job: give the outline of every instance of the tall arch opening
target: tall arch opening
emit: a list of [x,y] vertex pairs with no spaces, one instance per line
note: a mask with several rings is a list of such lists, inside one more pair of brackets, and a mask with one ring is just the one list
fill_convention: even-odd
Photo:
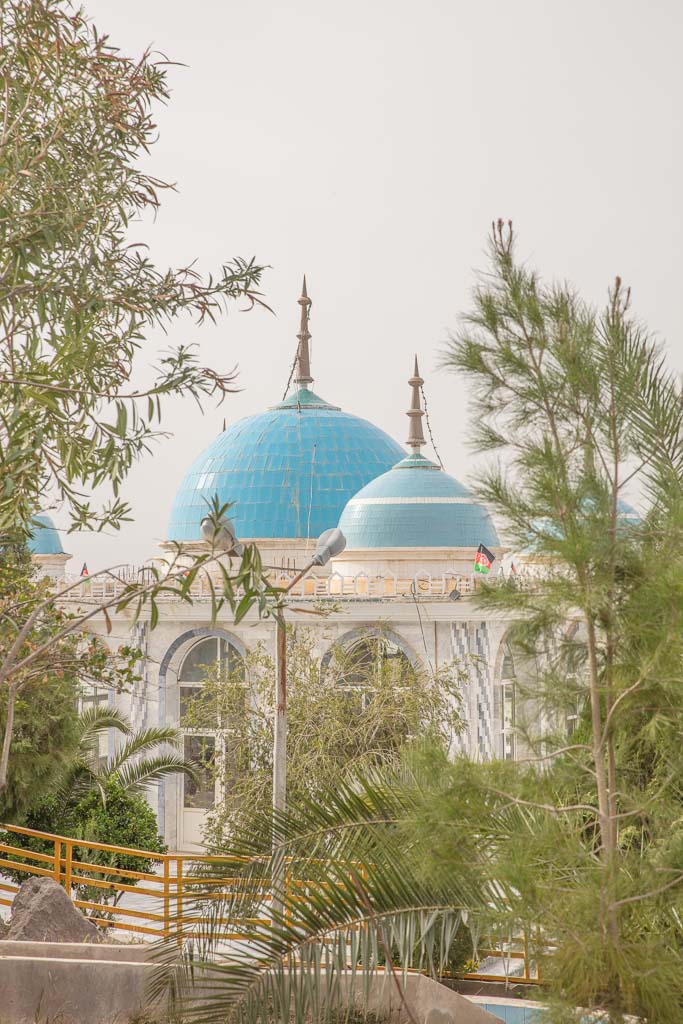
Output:
[[509,641],[505,641],[504,646],[500,677],[498,685],[498,718],[500,730],[498,756],[505,760],[513,760],[516,755],[516,743],[515,730],[517,689],[515,664],[512,649]]
[[[192,714],[193,703],[201,697],[205,680],[212,673],[219,681],[237,678],[245,679],[246,671],[243,656],[225,636],[204,636],[191,646],[182,659],[177,673],[179,696],[179,721],[185,757],[193,760],[201,766],[197,779],[183,778],[181,804],[183,814],[194,818],[199,811],[202,817],[221,799],[220,772],[216,772],[216,760],[225,756],[226,731],[221,721],[208,722],[204,718],[198,726]],[[192,823],[188,820],[186,824],[189,829]]]

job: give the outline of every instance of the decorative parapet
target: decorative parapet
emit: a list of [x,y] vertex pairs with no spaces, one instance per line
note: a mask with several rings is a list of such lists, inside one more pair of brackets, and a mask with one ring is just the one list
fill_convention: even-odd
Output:
[[[292,598],[317,600],[324,599],[377,600],[408,599],[431,600],[455,600],[472,595],[482,583],[472,574],[418,574],[412,577],[389,574],[379,575],[356,574],[347,576],[335,572],[325,576],[310,574],[296,584],[289,593]],[[147,568],[124,567],[111,574],[81,580],[77,577],[66,577],[58,583],[71,587],[60,599],[71,602],[95,601],[114,598],[134,581],[143,582]],[[199,574],[189,590],[193,600],[211,599],[212,593],[210,579]],[[518,574],[512,577],[492,576],[487,582],[495,584],[505,580],[523,588],[534,587],[535,576]],[[295,573],[291,571],[276,571],[269,579],[275,587],[285,589]],[[156,599],[160,602],[178,601],[176,594],[161,592]],[[220,579],[217,575],[213,583],[220,587]]]

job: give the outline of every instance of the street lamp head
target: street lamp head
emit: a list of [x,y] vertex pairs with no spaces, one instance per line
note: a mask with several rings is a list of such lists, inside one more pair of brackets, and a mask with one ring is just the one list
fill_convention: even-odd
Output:
[[208,516],[202,519],[200,528],[203,539],[215,549],[240,556],[243,551],[243,545],[238,541],[233,523],[229,518],[222,516],[217,522]]
[[312,564],[321,566],[326,564],[330,559],[337,556],[345,549],[346,543],[346,539],[342,531],[338,528],[332,528],[322,533],[318,540],[316,550],[312,560]]

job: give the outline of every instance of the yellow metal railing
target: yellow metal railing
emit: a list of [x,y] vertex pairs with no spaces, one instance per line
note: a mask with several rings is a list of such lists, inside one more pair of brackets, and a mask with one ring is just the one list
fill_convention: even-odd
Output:
[[[75,906],[87,911],[90,919],[101,926],[153,938],[175,938],[181,945],[186,935],[198,935],[197,927],[208,922],[208,918],[197,917],[197,898],[203,902],[221,898],[228,892],[252,896],[256,911],[269,903],[272,895],[265,881],[245,879],[236,872],[250,861],[246,857],[167,854],[71,838],[12,825],[0,826],[0,869],[0,905],[11,907],[19,886],[7,877],[7,871],[28,877],[37,875],[51,877],[66,889]],[[523,961],[522,973],[490,974],[478,971],[465,973],[467,979],[541,985],[540,971],[530,952],[529,935],[480,951],[482,959],[493,957],[507,963]],[[246,941],[254,924],[268,925],[267,917],[248,917],[223,923],[222,939]],[[96,852],[121,856],[153,864],[157,870],[139,870],[89,862],[87,858]],[[288,869],[285,878],[291,901],[306,900],[306,888],[312,883],[293,877]],[[49,852],[31,850],[3,840],[14,835],[31,838],[44,845]],[[82,897],[85,888],[113,896],[113,902],[108,903]],[[199,867],[214,865],[217,873],[204,877],[196,871]],[[318,880],[314,886],[326,885]]]
[[[12,825],[0,825],[1,832],[32,838],[48,848],[49,852],[39,852],[0,840],[0,905],[11,906],[19,885],[7,879],[7,871],[26,877],[34,875],[53,877],[68,892],[75,906],[87,911],[91,919],[100,925],[157,938],[175,935],[182,941],[183,922],[191,920],[196,925],[197,917],[184,914],[185,906],[199,887],[216,886],[218,897],[226,889],[236,890],[244,881],[237,876],[229,874],[230,868],[245,864],[245,858],[227,856],[219,857],[165,854],[61,836]],[[89,862],[88,857],[95,851],[153,864],[157,870],[139,870]],[[194,869],[201,864],[218,864],[226,872],[208,879],[198,878]],[[110,903],[84,898],[78,894],[85,888],[95,890],[114,898]],[[261,901],[267,901],[271,895],[265,890],[253,894]],[[224,938],[244,938],[243,933],[237,931]]]

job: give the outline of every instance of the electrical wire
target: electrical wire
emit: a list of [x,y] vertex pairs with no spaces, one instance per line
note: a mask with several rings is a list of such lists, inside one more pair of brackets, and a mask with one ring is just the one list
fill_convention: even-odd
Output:
[[445,472],[445,468],[435,443],[431,426],[428,408],[428,404],[424,388],[424,385],[420,385],[420,390],[423,402],[427,427],[431,445],[441,468]]
[[287,384],[282,398],[282,402],[284,402],[286,398],[290,388],[293,376],[296,366],[298,358],[298,347],[291,367]]
[[423,623],[420,607],[417,600],[415,579],[411,584],[411,595],[413,599],[417,613],[427,662],[433,680],[436,681],[436,674],[430,658]]

